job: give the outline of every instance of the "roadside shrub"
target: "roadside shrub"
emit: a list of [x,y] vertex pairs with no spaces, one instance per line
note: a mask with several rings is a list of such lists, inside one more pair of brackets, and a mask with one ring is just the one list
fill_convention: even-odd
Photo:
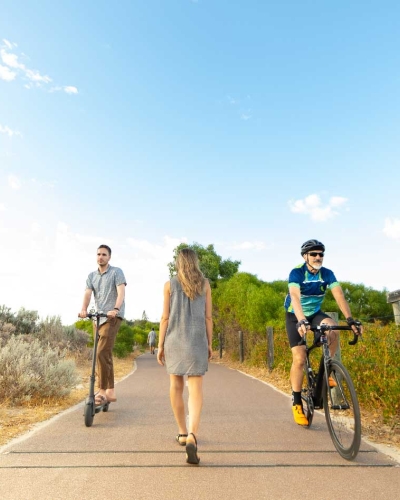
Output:
[[71,389],[79,383],[79,378],[76,372],[74,360],[64,360],[65,352],[53,348],[49,345],[45,346],[36,338],[28,342],[21,336],[13,335],[2,347],[0,351],[0,400],[8,400],[14,404],[28,401],[34,397],[63,397],[69,394]]
[[82,352],[86,350],[86,347],[90,339],[90,335],[86,331],[80,330],[73,326],[62,326],[61,319],[58,315],[52,317],[48,317],[39,324],[37,332],[33,334],[35,338],[37,338],[44,344],[48,344],[52,347],[62,350],[66,349],[71,352]]
[[14,325],[10,323],[0,323],[0,347],[3,340],[4,341],[8,341],[11,335],[15,333],[15,329],[16,329]]
[[114,347],[113,352],[117,357],[121,358],[125,357],[132,352],[133,348],[134,338],[133,328],[129,327],[124,321],[121,325],[117,335]]

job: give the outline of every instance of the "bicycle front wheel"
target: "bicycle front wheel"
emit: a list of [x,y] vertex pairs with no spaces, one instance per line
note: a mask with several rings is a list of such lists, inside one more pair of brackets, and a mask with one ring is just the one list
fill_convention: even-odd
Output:
[[336,387],[331,387],[327,384],[326,377],[324,377],[323,391],[324,407],[326,422],[334,445],[341,456],[347,460],[352,460],[357,456],[361,441],[361,422],[360,411],[357,397],[353,382],[347,369],[339,362],[335,360],[331,360],[328,369],[328,377],[334,380]]

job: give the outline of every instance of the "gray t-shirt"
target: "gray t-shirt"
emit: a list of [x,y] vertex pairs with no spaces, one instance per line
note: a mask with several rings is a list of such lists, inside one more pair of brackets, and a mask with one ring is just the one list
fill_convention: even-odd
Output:
[[[123,272],[120,268],[109,266],[106,271],[102,274],[97,270],[89,274],[89,275],[86,281],[86,288],[93,290],[95,301],[97,311],[101,311],[105,313],[114,309],[118,295],[117,292],[117,286],[122,284],[127,285]],[[118,315],[119,317],[124,318],[125,310],[125,299],[120,308]],[[100,324],[104,323],[108,318],[100,318]]]

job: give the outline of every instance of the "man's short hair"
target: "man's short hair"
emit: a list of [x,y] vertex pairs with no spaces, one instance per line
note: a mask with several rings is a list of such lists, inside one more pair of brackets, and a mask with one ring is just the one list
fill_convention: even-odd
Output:
[[102,248],[106,249],[111,257],[111,248],[107,245],[103,244],[99,246],[97,250],[101,249]]

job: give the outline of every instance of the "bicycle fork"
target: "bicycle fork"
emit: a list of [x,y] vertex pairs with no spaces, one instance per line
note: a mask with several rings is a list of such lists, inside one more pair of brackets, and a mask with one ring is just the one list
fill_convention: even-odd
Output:
[[[323,344],[323,356],[320,363],[323,363],[323,371],[320,367],[320,372],[325,373],[326,388],[327,386],[326,396],[332,410],[348,410],[350,406],[344,393],[343,390],[339,375],[334,369],[330,372],[329,368],[331,367],[332,359],[330,355],[329,348],[326,340]],[[337,384],[335,387],[330,387],[329,380],[330,375]],[[325,397],[325,394],[322,396]]]

